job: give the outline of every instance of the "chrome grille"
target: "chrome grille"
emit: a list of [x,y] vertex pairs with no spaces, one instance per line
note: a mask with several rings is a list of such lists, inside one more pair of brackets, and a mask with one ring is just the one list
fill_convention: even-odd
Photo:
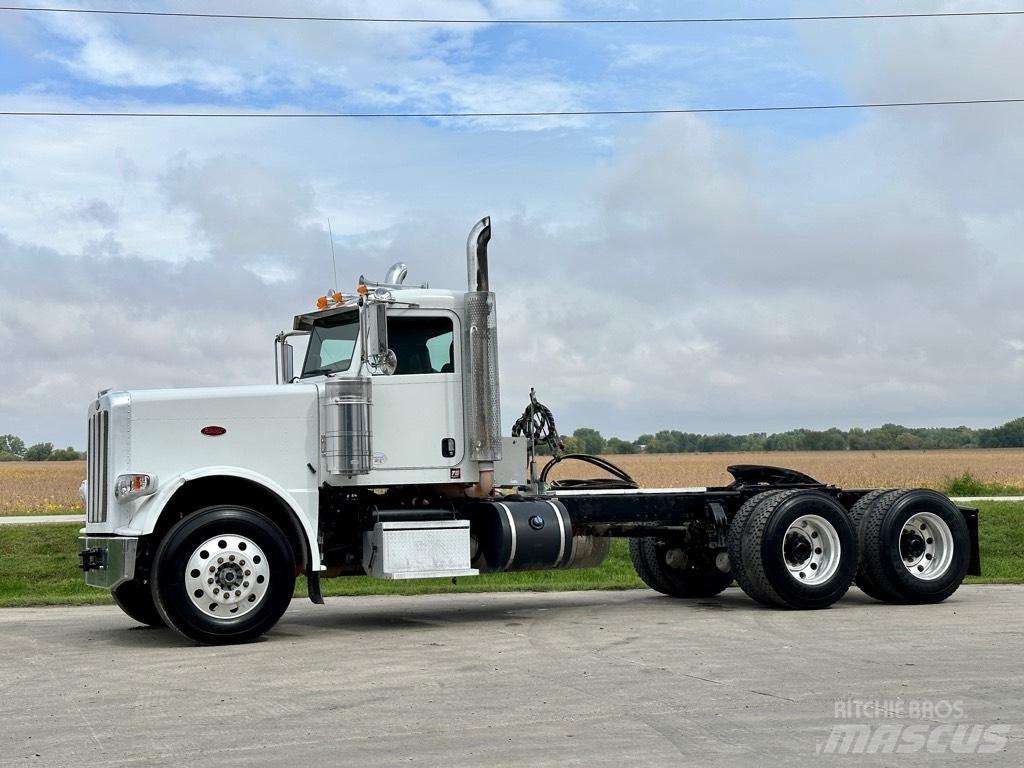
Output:
[[107,521],[108,507],[109,475],[108,471],[109,411],[101,410],[89,417],[88,434],[87,463],[88,498],[87,503],[87,523],[103,523]]

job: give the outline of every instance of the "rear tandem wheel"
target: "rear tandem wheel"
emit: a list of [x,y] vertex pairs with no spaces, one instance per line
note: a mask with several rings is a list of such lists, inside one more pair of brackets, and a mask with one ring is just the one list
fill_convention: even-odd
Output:
[[828,607],[844,595],[852,583],[858,569],[858,538],[847,511],[830,495],[813,488],[761,494],[747,502],[744,516],[737,514],[730,531],[729,552],[735,578],[749,597],[769,606],[794,609],[816,609]]
[[667,595],[680,598],[703,598],[716,596],[733,582],[732,574],[721,572],[711,561],[691,558],[683,548],[674,546],[673,542],[657,537],[641,537],[629,539],[630,556],[637,574],[650,588]]
[[894,490],[878,496],[863,512],[857,527],[862,551],[862,563],[857,582],[863,591],[875,598],[890,603],[916,604],[941,602],[958,589],[966,574],[970,557],[970,535],[962,513],[946,496],[927,489]]

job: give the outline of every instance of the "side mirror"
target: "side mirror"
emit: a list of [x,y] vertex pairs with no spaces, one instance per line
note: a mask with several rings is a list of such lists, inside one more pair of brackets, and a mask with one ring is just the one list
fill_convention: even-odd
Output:
[[281,373],[281,383],[288,384],[294,379],[294,350],[292,345],[283,340],[280,342],[279,357],[279,369]]
[[387,313],[387,305],[381,301],[364,305],[365,359],[372,372],[389,375],[395,371],[395,355],[388,347]]

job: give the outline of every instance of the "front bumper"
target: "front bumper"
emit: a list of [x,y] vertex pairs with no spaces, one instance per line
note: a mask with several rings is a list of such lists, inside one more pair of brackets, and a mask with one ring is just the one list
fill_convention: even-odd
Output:
[[84,572],[86,585],[112,590],[121,584],[134,578],[138,544],[138,537],[108,537],[84,536],[79,538],[80,552],[79,550],[80,568]]

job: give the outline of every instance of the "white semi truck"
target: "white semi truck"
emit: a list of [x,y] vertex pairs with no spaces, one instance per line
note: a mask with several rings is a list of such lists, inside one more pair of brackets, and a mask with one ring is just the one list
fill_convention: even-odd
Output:
[[[468,288],[465,292],[406,286],[404,265],[395,265],[381,283],[361,279],[351,297],[332,292],[275,339],[277,385],[146,391],[103,391],[89,407],[87,479],[83,486],[87,521],[79,542],[86,583],[108,589],[124,612],[141,623],[166,626],[199,643],[233,643],[258,637],[275,625],[292,598],[297,576],[306,574],[310,599],[321,604],[320,579],[364,574],[383,579],[474,577],[479,573],[597,566],[606,558],[610,537],[628,537],[633,564],[646,585],[678,598],[708,598],[735,581],[753,598],[772,607],[822,609],[842,597],[854,581],[871,596],[893,603],[939,602],[954,592],[967,573],[980,573],[977,514],[928,489],[842,490],[792,470],[750,465],[729,467],[735,482],[718,488],[640,489],[621,471],[609,481],[553,481],[535,469],[537,443],[558,441],[550,413],[533,399],[513,438],[501,436],[495,298],[489,286],[487,251],[492,226],[486,217],[473,227],[467,246]],[[290,337],[308,336],[303,365],[295,372]]]

